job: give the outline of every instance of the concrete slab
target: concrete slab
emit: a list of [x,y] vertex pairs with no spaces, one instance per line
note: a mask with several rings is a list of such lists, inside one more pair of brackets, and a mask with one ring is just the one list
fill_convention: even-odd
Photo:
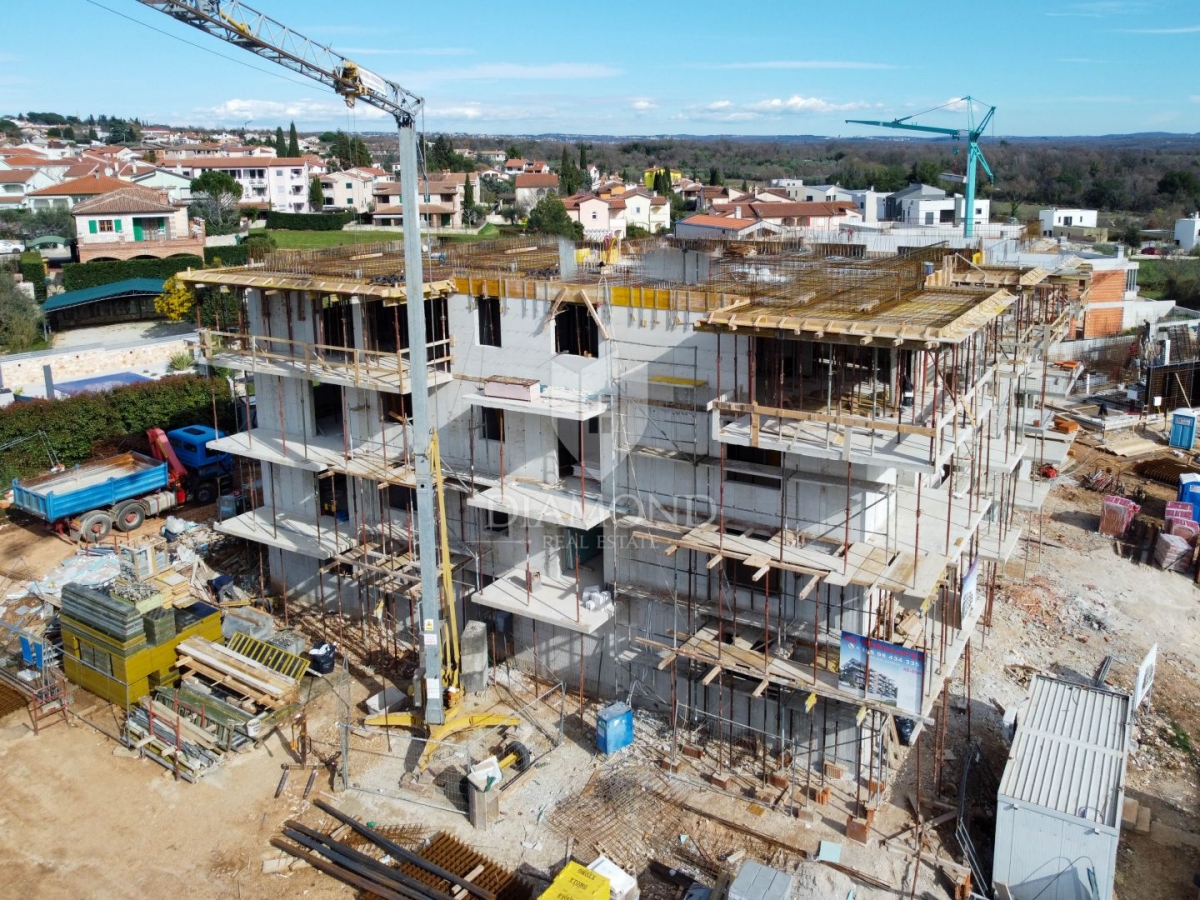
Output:
[[[584,634],[592,634],[613,617],[614,605],[595,611],[585,609],[579,601],[584,584],[577,589],[574,582],[561,585],[547,583],[544,579],[534,578],[527,590],[525,570],[523,566],[508,571],[472,596],[472,601],[479,605],[508,612]],[[597,575],[595,583],[598,587],[600,580]]]
[[355,544],[349,523],[339,523],[332,517],[304,518],[288,513],[280,513],[273,517],[268,508],[260,508],[215,524],[215,529],[220,532],[320,560],[324,560],[347,550]]

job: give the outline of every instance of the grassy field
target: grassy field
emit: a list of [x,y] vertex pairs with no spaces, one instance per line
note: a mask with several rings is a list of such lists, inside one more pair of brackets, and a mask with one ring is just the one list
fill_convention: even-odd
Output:
[[280,230],[272,229],[267,232],[275,239],[277,246],[281,249],[307,250],[349,245],[375,243],[402,240],[402,233],[382,230],[335,231]]
[[[377,230],[333,231],[312,231],[272,229],[267,232],[275,239],[279,249],[294,250],[307,250],[350,245],[376,243],[402,240],[404,234],[399,231]],[[440,236],[440,240],[445,242],[462,243],[488,239],[499,236],[499,229],[493,225],[487,225],[477,234],[457,234]]]

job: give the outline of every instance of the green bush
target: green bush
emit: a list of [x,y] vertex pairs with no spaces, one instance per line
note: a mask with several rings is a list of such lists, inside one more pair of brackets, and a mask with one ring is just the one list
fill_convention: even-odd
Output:
[[243,244],[227,246],[206,247],[204,251],[204,263],[208,266],[219,265],[223,267],[243,266],[249,262],[248,248]]
[[23,277],[24,281],[34,284],[35,298],[39,303],[45,301],[47,294],[45,278],[45,269],[42,257],[38,251],[26,251],[20,255],[19,270]]
[[194,255],[184,255],[163,259],[116,261],[97,261],[85,263],[68,263],[63,265],[63,282],[65,290],[71,291],[98,286],[135,278],[156,278],[165,279],[188,268],[199,269],[204,267],[204,260]]
[[[219,427],[229,430],[233,427],[234,413],[227,389],[221,383],[193,374],[166,377],[159,380],[118,387],[108,392],[84,393],[63,399],[16,402],[0,410],[0,444],[44,430],[61,462],[69,466],[89,460],[98,452],[105,454],[130,450],[149,451],[144,431],[151,427],[173,428],[191,424],[208,424],[213,422],[213,404],[215,396]],[[48,463],[43,447],[36,441],[27,441],[0,454],[0,478],[5,485],[14,477],[29,477],[46,471]]]
[[272,229],[331,231],[341,230],[343,226],[353,221],[355,217],[353,213],[347,212],[326,214],[322,213],[282,213],[273,211],[268,213],[266,228]]

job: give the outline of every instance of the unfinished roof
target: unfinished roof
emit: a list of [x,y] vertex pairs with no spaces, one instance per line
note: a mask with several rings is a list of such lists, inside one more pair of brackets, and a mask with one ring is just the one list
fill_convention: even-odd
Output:
[[1118,824],[1122,813],[1119,801],[1124,782],[1125,760],[1131,735],[1131,698],[1125,694],[1036,675],[1031,682],[1027,709],[1019,725],[1000,784],[999,797],[1025,803],[1072,817],[1081,817],[1113,828]]
[[919,346],[951,345],[960,343],[1005,311],[1017,298],[1002,288],[956,286],[951,279],[952,262],[945,247],[935,247],[880,260],[815,262],[801,258],[755,258],[719,265],[721,292],[730,296],[722,308],[712,311],[696,324],[697,329],[785,337],[789,335],[815,340]]

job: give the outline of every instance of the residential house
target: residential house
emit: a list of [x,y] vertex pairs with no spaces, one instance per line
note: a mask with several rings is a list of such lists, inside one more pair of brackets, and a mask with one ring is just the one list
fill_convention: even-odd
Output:
[[614,196],[602,197],[594,193],[586,192],[573,195],[562,200],[568,216],[573,220],[582,224],[585,239],[598,241],[610,236],[622,239],[627,235],[626,204],[624,199]]
[[803,185],[796,191],[798,195],[797,199],[807,202],[826,202],[851,201],[850,193],[838,185]]
[[525,174],[517,175],[514,182],[516,199],[516,205],[520,208],[527,210],[536,205],[539,200],[551,193],[557,193],[559,186],[559,180],[556,174]]
[[166,191],[171,203],[187,205],[191,200],[191,178],[169,169],[153,168],[150,171],[136,174],[129,179],[131,183],[150,189]]
[[772,179],[769,183],[769,187],[777,191],[784,193],[789,199],[797,201],[803,201],[807,198],[803,197],[804,183],[802,179],[786,178]]
[[30,192],[27,196],[26,207],[32,210],[55,208],[71,209],[79,202],[130,185],[127,181],[107,175],[96,173],[83,177],[69,180]]
[[45,184],[38,184],[38,188],[65,180],[74,163],[71,158],[55,158],[27,152],[4,154],[0,161],[0,170],[25,169],[35,170],[43,174],[47,179]]
[[26,195],[41,188],[49,187],[55,183],[45,173],[36,169],[17,168],[13,169],[0,169],[0,210],[7,209],[22,208],[26,206]]
[[615,195],[625,203],[624,219],[627,225],[637,225],[652,234],[669,231],[671,226],[671,204],[667,198],[642,188],[636,187]]
[[1042,237],[1062,237],[1070,239],[1107,239],[1107,229],[1103,238],[1098,238],[1098,214],[1096,210],[1051,208],[1039,211],[1040,230]]
[[[432,174],[418,183],[422,224],[425,228],[464,228],[463,214],[465,205],[466,183],[470,182],[477,203],[480,195],[479,173],[455,173],[444,171]],[[400,225],[402,217],[402,200],[399,182],[379,182],[374,185],[373,191],[375,207],[374,223],[382,225]]]
[[862,215],[863,224],[876,224],[886,217],[886,202],[891,193],[875,191],[873,187],[866,189],[850,189],[843,191],[857,207]]
[[278,212],[309,212],[308,195],[311,177],[324,174],[324,164],[314,157],[216,157],[176,160],[171,168],[180,174],[194,178],[207,171],[222,171],[229,175],[243,187],[242,203],[266,207]]
[[1176,220],[1174,228],[1174,239],[1177,246],[1189,253],[1200,243],[1200,213],[1193,213],[1192,217]]
[[276,148],[268,144],[229,144],[205,142],[203,143],[184,144],[168,147],[156,151],[162,159],[175,160],[222,157],[277,158]]
[[[951,225],[956,226],[963,224],[965,214],[965,201],[961,195],[949,195],[942,189],[922,184],[914,184],[892,194],[887,200],[886,207],[890,219],[912,225],[925,226]],[[979,197],[975,198],[975,222],[986,223],[990,217],[990,200]]]
[[698,213],[676,222],[675,235],[679,238],[688,238],[730,240],[748,239],[763,233],[776,233],[777,228],[764,220],[753,218],[744,218]]
[[503,171],[506,176],[510,177],[522,174],[548,174],[551,170],[548,164],[542,160],[529,160],[522,158],[509,159],[504,162]]
[[723,203],[749,196],[749,192],[743,192],[737,189],[726,186],[702,186],[696,197],[698,211],[704,211],[710,209],[714,203]]
[[324,174],[319,177],[324,199],[323,206],[324,211],[351,210],[358,214],[369,212],[374,207],[373,188],[376,181],[370,174],[352,170]]
[[127,184],[117,189],[80,201],[71,210],[76,226],[80,262],[104,259],[164,258],[187,254],[203,256],[205,241],[205,230],[201,221],[189,222],[186,208],[170,202],[166,192],[135,185]]
[[851,226],[862,223],[862,214],[854,204],[848,201],[824,202],[754,202],[744,205],[736,200],[732,205],[735,217],[741,211],[748,209],[754,219],[763,221],[782,230],[805,228],[826,231],[837,231],[844,226]]

